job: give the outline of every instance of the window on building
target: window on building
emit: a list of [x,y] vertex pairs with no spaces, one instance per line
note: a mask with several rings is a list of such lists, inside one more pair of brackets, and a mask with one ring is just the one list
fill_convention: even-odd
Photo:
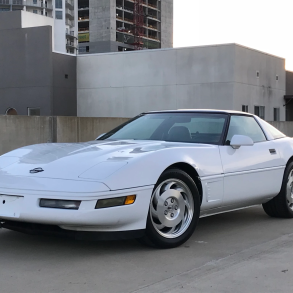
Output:
[[63,19],[62,11],[55,11],[55,18],[58,19]]
[[86,52],[89,52],[89,46],[86,46]]
[[60,9],[62,9],[62,0],[55,0],[55,8]]
[[248,105],[242,105],[242,112],[248,112]]
[[33,0],[33,4],[36,5],[37,4],[37,0]]
[[33,10],[33,13],[38,14],[38,11],[37,10]]
[[265,119],[265,107],[263,106],[255,106],[254,109],[254,114],[260,117],[261,119]]
[[28,108],[28,116],[40,116],[40,108]]
[[280,108],[274,108],[274,121],[280,121]]
[[11,107],[7,109],[5,113],[7,115],[18,115],[18,114],[15,108],[11,108]]

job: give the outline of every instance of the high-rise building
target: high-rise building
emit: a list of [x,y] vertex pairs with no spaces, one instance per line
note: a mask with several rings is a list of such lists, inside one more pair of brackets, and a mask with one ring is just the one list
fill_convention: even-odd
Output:
[[65,53],[76,54],[77,48],[77,30],[76,26],[77,10],[75,9],[77,6],[77,0],[0,0],[0,12],[22,10],[54,19],[53,35],[54,47],[54,51],[59,52]]
[[169,48],[173,47],[173,0],[78,0],[78,28],[79,54],[110,52],[125,51],[134,50],[136,46],[135,31],[137,24],[135,19],[137,11],[137,2],[139,2],[141,11],[140,15],[141,19],[141,45],[142,49],[148,49]]

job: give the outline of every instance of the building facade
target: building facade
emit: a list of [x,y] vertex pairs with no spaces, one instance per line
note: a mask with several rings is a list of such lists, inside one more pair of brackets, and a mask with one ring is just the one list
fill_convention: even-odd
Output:
[[[113,52],[134,50],[134,4],[134,0],[78,0],[78,28],[79,54]],[[173,48],[173,0],[145,0],[142,2],[143,10],[143,26],[142,47],[146,49]]]
[[0,12],[5,12],[21,10],[52,19],[54,20],[53,33],[53,41],[54,51],[63,53],[76,54],[77,52],[77,26],[76,28],[77,20],[77,0],[0,0]]
[[[0,115],[9,114],[45,116],[61,115],[62,116],[76,116],[77,112],[76,97],[76,56],[72,55],[53,52],[53,26],[43,22],[41,26],[29,26],[32,17],[24,18],[23,17],[31,14],[24,11],[14,11],[0,15],[0,39],[6,42],[0,42],[0,58],[1,62],[0,71]],[[54,20],[35,15],[35,19],[50,20],[54,24]],[[22,23],[28,25],[24,28]]]
[[156,110],[165,110],[199,108],[212,109],[226,109],[243,111],[253,113],[268,121],[285,121],[284,97],[286,93],[286,82],[285,59],[236,44],[206,46],[172,49],[150,50],[77,56],[77,115],[83,117],[132,117],[142,112]]

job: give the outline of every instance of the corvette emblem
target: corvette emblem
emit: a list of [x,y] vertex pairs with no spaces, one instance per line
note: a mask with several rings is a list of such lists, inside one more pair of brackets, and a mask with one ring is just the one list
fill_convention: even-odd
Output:
[[30,173],[34,174],[35,173],[39,173],[45,171],[41,168],[37,168],[30,170]]

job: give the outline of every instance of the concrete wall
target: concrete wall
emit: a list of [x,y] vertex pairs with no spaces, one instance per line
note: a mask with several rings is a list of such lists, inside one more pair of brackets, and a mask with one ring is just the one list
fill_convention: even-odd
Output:
[[52,112],[54,116],[77,116],[77,102],[76,97],[77,93],[76,86],[76,57],[74,56],[54,53],[52,54],[53,70],[53,83],[52,87],[53,93],[53,99],[52,104],[53,112]]
[[105,41],[116,41],[116,0],[101,0],[97,1],[89,1],[90,9],[90,15],[89,13],[90,21],[90,42]]
[[[93,140],[101,134],[109,131],[128,120],[125,118],[99,118],[77,117],[39,117],[17,116],[0,116],[0,135],[1,139],[0,150],[0,155],[17,148],[28,145],[40,143],[55,142],[65,143],[68,142],[83,142]],[[287,135],[293,138],[293,122],[269,122],[274,126]]]
[[289,137],[293,137],[293,121],[274,121],[269,123],[271,124],[279,130],[285,134]]
[[[285,113],[283,105],[283,97],[285,93],[285,78],[284,59],[276,57],[235,44],[209,46],[181,48],[177,49],[166,49],[81,56],[77,57],[77,94],[78,116],[101,117],[132,117],[142,112],[152,110],[191,108],[204,108],[242,110],[242,105],[249,105],[249,111],[254,113],[254,106],[265,106],[266,112],[266,120],[273,120],[273,107],[280,107],[281,120],[285,120]],[[260,77],[256,78],[256,71],[260,71]],[[280,77],[276,82],[276,75]]]
[[[54,31],[54,22],[53,18],[44,16],[39,14],[31,13],[33,12],[20,11],[21,13],[21,27],[24,28],[34,27],[41,26],[51,26],[53,29]],[[19,11],[16,12],[19,13]]]
[[101,117],[132,117],[142,112],[152,110],[187,108],[230,108],[233,103],[234,59],[235,45],[223,45],[220,46],[195,47],[176,49],[153,50],[81,56],[77,57],[77,86],[78,116]]
[[22,26],[21,15],[21,11],[8,11],[4,13],[1,13],[0,22],[0,32],[1,30],[14,29],[20,29]]
[[[41,115],[51,115],[51,102],[52,93],[51,89],[52,79],[52,27],[48,26],[41,27],[0,30],[0,40],[6,40],[0,42],[0,114],[5,114],[7,108],[12,107],[16,109],[19,115],[27,115],[27,107],[41,108]],[[9,15],[10,11],[2,14]]]
[[89,118],[67,117],[39,117],[17,116],[0,116],[0,135],[1,139],[0,150],[0,155],[16,148],[28,145],[40,143],[55,142],[81,142],[93,140],[101,134],[109,131],[119,125],[127,121],[129,119],[119,118]]
[[161,3],[161,48],[173,48],[173,0],[162,0]]
[[33,144],[51,142],[52,140],[52,117],[39,117],[17,116],[0,116],[0,135],[1,139],[0,148],[0,155],[7,152],[20,147]]
[[[276,57],[265,53],[242,46],[235,46],[235,72],[234,95],[234,101],[233,106],[235,110],[240,110],[245,101],[249,112],[254,113],[254,106],[265,106],[265,120],[274,121],[273,108],[280,108],[280,120],[285,120],[285,107],[283,107],[286,88],[285,59]],[[259,77],[257,77],[257,72],[259,72]]]

